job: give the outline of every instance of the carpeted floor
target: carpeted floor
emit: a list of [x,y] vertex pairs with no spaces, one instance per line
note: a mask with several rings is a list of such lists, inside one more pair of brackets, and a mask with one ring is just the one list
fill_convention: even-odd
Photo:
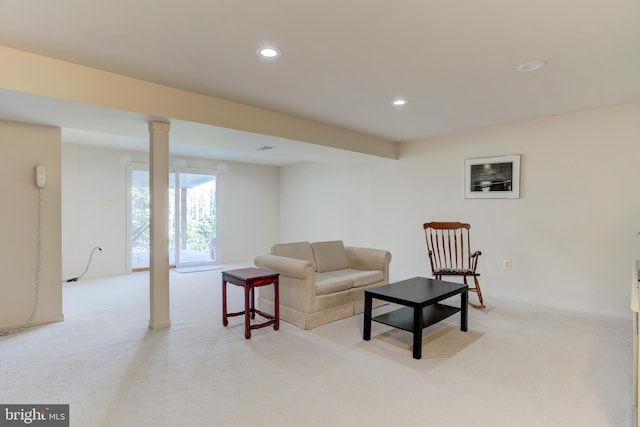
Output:
[[[632,402],[632,320],[587,316],[486,298],[487,310],[470,309],[468,333],[459,332],[458,315],[425,330],[422,360],[411,358],[411,335],[374,322],[371,342],[362,341],[362,314],[305,332],[283,321],[279,332],[269,328],[254,330],[252,340],[244,340],[242,318],[232,318],[227,329],[221,323],[220,270],[187,274],[171,273],[171,329],[149,331],[148,273],[80,281],[64,287],[65,322],[33,328],[19,335],[0,338],[0,403],[70,403],[71,426],[85,427],[98,426],[371,426],[614,427],[635,425],[635,409]],[[242,309],[242,292],[231,285],[229,307]]]
[[200,266],[182,267],[178,267],[174,269],[175,272],[182,273],[189,273],[206,271],[217,270],[222,270],[223,267],[222,267],[218,265],[198,265]]

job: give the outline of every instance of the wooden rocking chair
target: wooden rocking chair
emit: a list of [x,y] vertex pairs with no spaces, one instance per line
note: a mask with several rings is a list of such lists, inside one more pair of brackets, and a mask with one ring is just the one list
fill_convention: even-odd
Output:
[[431,268],[435,279],[442,280],[442,276],[462,276],[465,284],[467,284],[467,277],[473,277],[475,288],[468,289],[477,293],[481,308],[485,308],[478,278],[480,274],[476,272],[477,262],[482,252],[478,251],[471,253],[469,236],[470,224],[457,222],[428,222],[423,225]]

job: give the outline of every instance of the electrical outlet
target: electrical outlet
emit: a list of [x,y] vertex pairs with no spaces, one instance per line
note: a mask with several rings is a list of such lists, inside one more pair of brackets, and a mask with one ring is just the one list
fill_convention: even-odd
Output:
[[512,261],[509,259],[504,259],[503,262],[503,268],[507,270],[511,270],[512,268]]

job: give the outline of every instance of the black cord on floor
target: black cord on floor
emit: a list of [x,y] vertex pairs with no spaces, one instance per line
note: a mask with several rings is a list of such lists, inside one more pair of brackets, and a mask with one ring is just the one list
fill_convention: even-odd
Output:
[[67,283],[76,282],[84,276],[87,272],[91,263],[93,256],[96,251],[102,252],[102,248],[97,246],[95,247],[94,247],[90,254],[89,260],[85,269],[83,273],[78,276],[69,279],[63,280],[63,283]]

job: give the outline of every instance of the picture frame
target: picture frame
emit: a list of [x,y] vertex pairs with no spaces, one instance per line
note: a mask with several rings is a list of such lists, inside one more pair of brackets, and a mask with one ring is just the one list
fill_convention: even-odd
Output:
[[503,156],[465,159],[465,199],[516,199],[520,198],[520,155],[507,155]]

